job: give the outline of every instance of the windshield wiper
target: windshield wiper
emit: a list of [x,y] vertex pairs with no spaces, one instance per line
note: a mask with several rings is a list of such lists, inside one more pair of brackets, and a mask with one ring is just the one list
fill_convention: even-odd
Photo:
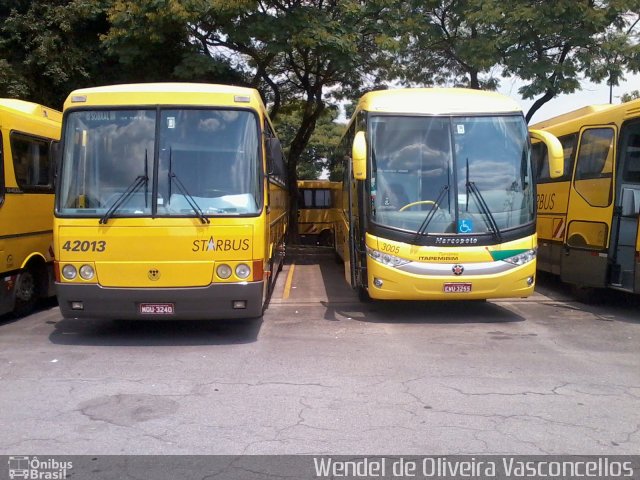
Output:
[[443,185],[431,209],[423,221],[418,229],[414,238],[414,242],[416,242],[420,235],[424,235],[429,224],[434,217],[436,212],[439,207],[440,203],[443,198],[445,194],[449,189],[449,185]]
[[114,203],[101,218],[99,221],[99,224],[106,224],[109,218],[140,188],[143,184],[146,185],[148,181],[148,176],[144,175],[139,175],[134,181],[118,198]]
[[490,210],[484,198],[475,183],[469,180],[469,163],[467,158],[466,169],[466,180],[467,200],[466,209],[469,210],[469,200],[468,202],[469,191],[474,196],[478,204],[484,219],[488,227],[494,234],[499,243],[502,241],[501,233],[494,216]]
[[144,175],[139,175],[116,200],[99,221],[99,224],[106,224],[109,218],[136,192],[143,183],[145,187],[145,208],[149,207],[147,199],[148,193],[148,164],[147,151],[145,148],[144,167]]
[[206,217],[201,209],[191,194],[189,193],[184,185],[177,176],[172,170],[172,149],[170,146],[169,153],[169,169],[168,173],[169,179],[169,200],[171,195],[171,189],[172,181],[175,181],[178,188],[200,220],[202,224],[209,224],[210,222],[209,218]]

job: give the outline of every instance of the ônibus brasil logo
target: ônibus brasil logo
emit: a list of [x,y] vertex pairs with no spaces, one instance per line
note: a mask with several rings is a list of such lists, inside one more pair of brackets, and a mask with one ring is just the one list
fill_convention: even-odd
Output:
[[21,456],[8,456],[9,479],[57,480],[63,480],[67,478],[68,471],[73,468],[72,462],[68,461],[61,461],[50,458],[42,460],[37,457]]

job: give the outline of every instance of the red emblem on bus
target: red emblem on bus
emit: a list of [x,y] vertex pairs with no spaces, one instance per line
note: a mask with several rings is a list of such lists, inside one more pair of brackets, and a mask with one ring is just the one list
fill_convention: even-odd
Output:
[[462,274],[464,271],[464,267],[461,265],[454,265],[452,268],[452,270],[453,274],[458,276]]

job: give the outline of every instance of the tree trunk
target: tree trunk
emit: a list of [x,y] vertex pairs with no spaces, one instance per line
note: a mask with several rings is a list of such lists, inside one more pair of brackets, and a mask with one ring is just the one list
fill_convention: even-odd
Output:
[[548,88],[544,95],[535,101],[528,111],[525,118],[528,124],[533,116],[544,104],[553,99],[556,95],[555,89]]

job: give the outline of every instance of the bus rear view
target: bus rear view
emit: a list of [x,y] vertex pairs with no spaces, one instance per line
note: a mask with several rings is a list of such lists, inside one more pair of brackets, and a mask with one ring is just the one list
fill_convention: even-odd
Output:
[[285,188],[271,191],[266,172],[267,157],[279,148],[257,91],[225,86],[185,84],[149,84],[93,88],[72,92],[65,105],[63,125],[63,153],[56,201],[55,240],[57,267],[57,291],[63,317],[118,318],[160,318],[197,319],[255,317],[261,314],[272,276],[278,265],[286,227]]

